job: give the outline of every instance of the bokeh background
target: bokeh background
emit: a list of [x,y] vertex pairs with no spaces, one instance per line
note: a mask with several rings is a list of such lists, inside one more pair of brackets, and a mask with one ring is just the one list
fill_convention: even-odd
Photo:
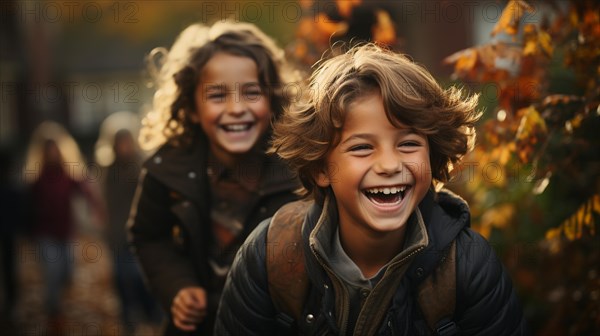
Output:
[[[181,29],[194,22],[209,24],[220,20],[249,21],[272,36],[306,75],[331,42],[373,40],[406,54],[429,69],[444,86],[459,85],[481,95],[480,103],[485,112],[479,124],[476,150],[454,169],[455,179],[447,185],[469,201],[473,215],[472,227],[488,237],[512,277],[532,329],[536,335],[591,335],[600,330],[600,242],[598,228],[600,209],[600,7],[597,1],[473,1],[451,0],[429,1],[366,1],[354,0],[322,1],[42,1],[1,0],[0,7],[0,148],[2,155],[2,297],[2,334],[46,335],[52,333],[71,335],[158,335],[160,318],[135,317],[132,325],[124,325],[119,317],[120,303],[114,280],[116,250],[109,245],[107,218],[100,213],[107,202],[103,187],[105,168],[112,160],[110,137],[121,127],[136,132],[154,94],[145,60],[154,47],[169,47]],[[32,212],[27,199],[29,180],[39,173],[31,152],[42,131],[72,138],[81,155],[71,161],[92,195],[72,200],[77,233],[69,243],[69,255],[52,257],[67,258],[74,271],[60,300],[63,318],[57,331],[44,311],[43,259],[54,253],[33,239],[28,214]],[[123,184],[135,185],[135,177],[120,178]]]

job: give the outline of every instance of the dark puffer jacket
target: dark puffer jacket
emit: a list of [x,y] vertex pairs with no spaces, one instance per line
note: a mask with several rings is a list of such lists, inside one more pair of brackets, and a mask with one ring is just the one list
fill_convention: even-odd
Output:
[[[490,246],[484,238],[469,228],[470,216],[468,207],[462,199],[448,192],[433,193],[429,192],[419,206],[420,213],[418,221],[412,216],[410,221],[412,239],[422,245],[414,256],[409,258],[401,280],[390,298],[364,307],[357,321],[367,324],[373,322],[360,318],[368,310],[379,310],[383,317],[374,330],[380,335],[431,335],[414,296],[416,285],[434,270],[443,251],[456,239],[456,306],[454,320],[461,335],[523,335],[528,333],[522,311],[512,287],[509,277]],[[269,335],[278,333],[277,312],[269,295],[265,261],[266,236],[270,220],[266,220],[255,229],[238,253],[228,277],[219,308],[215,331],[215,335]],[[321,230],[323,219],[335,222],[336,215],[335,202],[328,206],[326,200],[324,208],[312,203],[304,221],[302,231],[304,245],[306,268],[310,282],[309,295],[302,313],[305,318],[297,322],[299,334],[346,334],[345,328],[348,321],[339,317],[349,310],[335,293],[335,282],[321,264],[323,258],[309,246],[310,239],[315,237],[313,230]],[[389,271],[380,281],[384,281],[388,273],[397,274]]]
[[[196,143],[188,147],[174,147],[166,144],[145,162],[128,224],[131,240],[148,281],[151,291],[159,300],[166,312],[170,312],[171,303],[179,290],[189,286],[201,286],[206,289],[208,296],[208,316],[195,334],[210,334],[219,302],[221,290],[214,280],[216,276],[208,263],[208,247],[212,236],[210,216],[211,199],[207,171],[207,161],[208,147],[205,139],[198,139]],[[243,240],[262,220],[271,216],[281,206],[298,198],[294,193],[299,183],[292,178],[286,166],[274,157],[269,156],[264,160],[258,192],[260,196],[244,224]],[[166,331],[167,335],[183,334],[171,322]]]

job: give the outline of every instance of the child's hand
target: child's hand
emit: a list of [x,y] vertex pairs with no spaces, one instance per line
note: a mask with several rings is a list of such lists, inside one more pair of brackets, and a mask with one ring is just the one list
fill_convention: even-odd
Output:
[[179,291],[173,300],[171,308],[171,312],[175,326],[184,331],[193,331],[196,329],[196,325],[202,322],[206,315],[207,302],[206,297],[206,291],[201,287],[185,287]]

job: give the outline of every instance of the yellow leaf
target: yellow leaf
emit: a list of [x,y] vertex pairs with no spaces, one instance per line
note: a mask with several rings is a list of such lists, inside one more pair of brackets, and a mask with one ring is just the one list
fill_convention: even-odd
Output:
[[486,211],[482,217],[481,222],[481,227],[493,227],[502,229],[507,227],[510,222],[511,224],[515,211],[514,204],[503,204]]
[[562,226],[558,228],[553,228],[548,230],[545,235],[545,244],[551,254],[556,254],[561,251],[560,250],[562,243],[561,245],[561,240],[560,238],[563,231]]
[[492,36],[494,36],[498,33],[503,32],[510,35],[516,35],[518,32],[519,23],[521,18],[525,12],[532,12],[533,8],[523,0],[510,0],[506,7],[502,13],[500,18],[498,22],[491,33]]
[[553,228],[548,230],[545,235],[545,239],[548,240],[552,240],[557,238],[561,236],[560,235],[562,231],[560,227],[558,228]]
[[382,44],[390,45],[395,43],[396,39],[396,32],[393,21],[390,16],[388,12],[379,9],[376,13],[377,19],[377,23],[372,29],[372,35],[374,41]]
[[510,159],[511,149],[507,146],[508,147],[503,147],[500,156],[499,161],[501,165],[506,165],[509,159]]
[[578,239],[582,237],[584,232],[582,228],[587,227],[591,235],[595,235],[595,222],[593,217],[592,210],[600,213],[600,195],[593,195],[592,197],[578,208],[576,212],[563,222],[560,227],[562,228],[566,237],[570,240]]
[[541,31],[540,31],[538,36],[538,40],[539,44],[542,48],[542,49],[546,54],[548,57],[552,56],[553,52],[552,38],[551,37],[547,32]]
[[461,50],[449,56],[444,59],[444,63],[449,64],[454,64],[455,73],[460,74],[466,74],[470,72],[476,66],[478,58],[478,53],[477,49],[473,48],[469,48],[467,49]]
[[598,213],[600,213],[600,195],[597,194],[592,197],[593,207],[594,211]]
[[585,117],[584,115],[579,114],[570,120],[570,123],[573,129],[579,128],[580,127],[582,122]]
[[534,106],[530,106],[526,108],[518,111],[523,114],[523,116],[520,122],[517,132],[517,140],[522,140],[528,138],[533,135],[533,131],[537,129],[537,128],[545,134],[547,131],[546,123]]
[[535,55],[537,51],[537,45],[536,41],[532,40],[528,40],[525,44],[524,48],[523,49],[523,55]]
[[[576,218],[577,228],[579,229],[581,228],[581,224],[584,222],[586,206],[585,207],[585,204],[578,209]],[[577,238],[580,238],[580,234],[579,237]]]
[[591,198],[585,205],[584,217],[583,221],[584,225],[589,226],[589,225],[592,221],[593,217],[592,216],[591,208],[592,204],[591,203]]
[[571,26],[575,27],[578,25],[579,21],[579,16],[575,7],[576,6],[571,6],[570,10],[569,11],[569,19]]
[[563,229],[565,236],[567,239],[572,241],[575,240],[576,236],[576,218],[577,217],[573,216],[567,220],[564,224]]
[[353,8],[361,4],[362,0],[337,0],[336,3],[338,10],[339,13],[342,17],[349,18],[352,12]]
[[477,232],[481,234],[484,237],[488,239],[490,239],[489,238],[491,234],[491,227],[487,226],[486,227],[482,226],[478,226],[477,228]]
[[586,203],[585,208],[585,213],[584,218],[583,225],[589,229],[592,236],[595,232],[595,225],[593,216],[592,211],[592,199],[591,199]]
[[589,230],[591,235],[595,235],[595,222],[593,212],[595,209],[596,203],[600,197],[599,195],[593,195],[588,201],[585,205],[586,210],[584,223],[586,227],[588,227]]

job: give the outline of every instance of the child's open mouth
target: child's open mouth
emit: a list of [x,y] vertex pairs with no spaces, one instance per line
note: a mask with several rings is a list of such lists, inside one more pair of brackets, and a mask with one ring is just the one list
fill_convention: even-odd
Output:
[[243,132],[247,131],[253,127],[254,123],[250,122],[247,123],[243,123],[231,124],[222,125],[220,126],[224,131],[229,132]]
[[392,205],[400,203],[403,200],[406,193],[410,188],[410,186],[402,185],[404,186],[382,187],[370,188],[363,191],[366,197],[372,202],[378,205]]

